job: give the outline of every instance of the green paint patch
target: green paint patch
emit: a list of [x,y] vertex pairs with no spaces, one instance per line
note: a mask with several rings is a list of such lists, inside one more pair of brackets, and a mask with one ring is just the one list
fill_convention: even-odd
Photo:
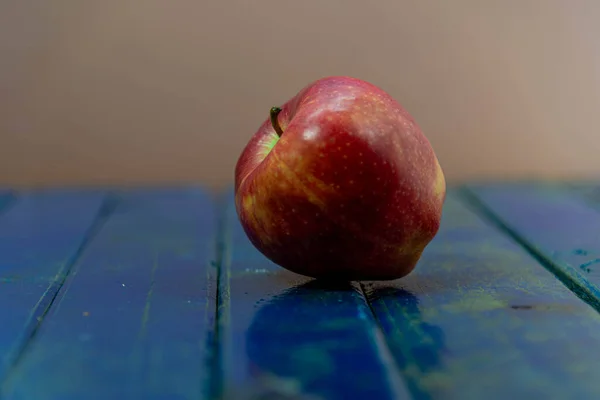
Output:
[[484,291],[474,292],[466,293],[451,303],[444,305],[443,308],[447,311],[455,313],[476,312],[488,311],[501,308],[505,308],[507,305],[500,301],[490,294]]
[[335,369],[333,360],[329,353],[321,346],[315,346],[309,344],[300,346],[291,353],[291,358],[294,364],[300,366],[299,370],[303,372],[303,376],[306,380],[310,381],[318,379],[320,376],[329,375],[333,373]]
[[11,283],[17,281],[21,279],[21,277],[17,275],[9,275],[11,276],[0,277],[0,283]]

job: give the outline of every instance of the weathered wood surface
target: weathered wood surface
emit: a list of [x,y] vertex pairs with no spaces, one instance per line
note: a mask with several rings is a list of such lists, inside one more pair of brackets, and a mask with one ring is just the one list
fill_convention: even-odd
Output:
[[0,211],[0,304],[0,379],[5,379],[15,363],[20,359],[28,343],[36,333],[43,318],[50,308],[69,270],[89,238],[101,211],[105,197],[103,193],[71,191],[39,192],[20,195],[8,202],[2,202],[6,208]]
[[[3,395],[11,399],[196,399],[207,393],[216,305],[216,225],[214,205],[209,196],[201,190],[185,189],[129,192],[113,196],[114,209],[75,262],[70,273],[24,354],[3,383]],[[81,199],[74,197],[62,209],[42,196],[36,217],[46,218],[43,229],[64,227],[65,221],[84,221],[73,210],[75,203],[80,202],[79,208],[90,208]],[[30,246],[44,246],[53,239],[43,231],[44,237],[36,236]],[[16,292],[26,289],[18,281],[9,286]],[[12,246],[14,252],[25,257],[29,250]],[[16,223],[8,224],[1,219],[0,227],[17,228]],[[27,217],[20,213],[14,219],[21,222]],[[62,236],[59,230],[52,233],[56,239]],[[42,260],[49,266],[51,260],[47,258]]]
[[272,399],[408,399],[412,399],[600,398],[600,316],[596,309],[600,309],[600,192],[593,183],[529,183],[475,184],[449,192],[440,233],[428,247],[415,271],[404,279],[389,282],[328,285],[287,272],[265,259],[250,243],[239,225],[229,191],[216,200],[201,188],[190,187],[125,190],[56,190],[0,194],[0,388],[1,399]]
[[600,356],[600,315],[577,297],[513,240],[496,229],[466,206],[457,193],[452,191],[448,196],[441,230],[424,255],[417,271],[396,283],[367,285],[367,292],[396,360],[416,397],[441,399],[522,398],[600,398],[600,372],[597,367]]
[[580,186],[576,189],[571,189],[568,185],[546,182],[542,183],[492,185],[488,184],[470,185],[466,190],[468,197],[482,212],[490,217],[500,229],[530,251],[550,270],[583,299],[600,311],[600,212],[590,204],[591,198],[586,201],[586,196],[591,196],[593,192],[592,187]]

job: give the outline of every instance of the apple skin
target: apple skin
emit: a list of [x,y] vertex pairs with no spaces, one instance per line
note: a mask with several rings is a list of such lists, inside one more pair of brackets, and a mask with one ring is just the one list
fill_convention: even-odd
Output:
[[265,120],[241,153],[235,169],[235,206],[241,224],[250,241],[260,252],[277,265],[299,274],[315,278],[339,280],[392,280],[406,276],[414,269],[424,249],[438,232],[447,189],[444,174],[429,142],[413,119],[401,105],[379,87],[359,79],[343,76],[333,76],[320,79],[308,85],[282,106],[276,120],[283,133],[279,137],[269,117]]

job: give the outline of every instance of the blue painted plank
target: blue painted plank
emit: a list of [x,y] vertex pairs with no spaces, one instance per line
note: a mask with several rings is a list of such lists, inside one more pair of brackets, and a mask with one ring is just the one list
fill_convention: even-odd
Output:
[[10,191],[6,191],[0,190],[0,215],[4,212],[5,212],[8,207],[9,204],[14,200],[14,196]]
[[596,209],[600,204],[600,178],[596,181],[575,181],[565,182],[565,187],[592,204]]
[[522,184],[515,183],[470,185],[467,189],[474,201],[479,203],[500,226],[543,260],[546,266],[581,297],[600,310],[600,213],[581,197],[561,184],[549,182]]
[[359,286],[355,284],[327,285],[286,271],[267,260],[250,243],[240,225],[231,201],[226,220],[227,239],[219,293],[221,298],[220,321],[222,364],[226,399],[290,398],[299,399],[407,399],[409,395],[377,327]]
[[102,205],[105,195],[99,192],[64,191],[43,191],[23,193],[12,201],[5,212],[0,213],[0,305],[0,382],[20,356],[54,298],[63,281],[64,277],[92,229]]
[[392,353],[406,378],[416,399],[472,399],[579,398],[600,398],[600,334],[600,315],[578,298],[513,240],[487,223],[463,204],[454,191],[449,191],[440,232],[428,247],[414,272],[399,281],[366,285],[367,296],[384,331]]
[[120,193],[120,200],[111,217],[86,249],[60,293],[56,304],[50,311],[29,350],[4,387],[4,394],[13,399],[149,399],[197,399],[206,394],[216,311],[216,212],[211,197],[202,190],[194,188],[172,188],[161,190],[134,190]]

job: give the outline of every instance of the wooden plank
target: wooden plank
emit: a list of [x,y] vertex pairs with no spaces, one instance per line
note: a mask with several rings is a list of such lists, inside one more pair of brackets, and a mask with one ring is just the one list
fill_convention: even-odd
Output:
[[600,398],[600,334],[600,315],[573,294],[513,240],[481,219],[461,202],[454,191],[449,192],[439,233],[426,250],[414,273],[399,281],[366,285],[367,296],[384,331],[393,354],[416,398],[433,399],[470,399],[579,398]]
[[600,205],[600,178],[596,181],[570,181],[564,183],[565,187],[577,195],[580,196],[591,204],[597,209]]
[[199,399],[206,395],[216,303],[216,216],[213,201],[203,190],[193,188],[159,190],[138,190],[122,193],[117,207],[111,217],[85,251],[60,293],[56,305],[51,309],[27,354],[15,369],[4,389],[4,394],[12,399],[150,399]]
[[8,207],[8,206],[14,199],[14,195],[9,191],[0,190],[0,215],[4,212],[5,212]]
[[600,213],[578,195],[561,184],[546,182],[542,183],[519,184],[515,183],[470,185],[468,189],[473,201],[483,208],[498,225],[540,258],[550,270],[581,297],[600,311]]
[[270,262],[257,251],[248,240],[239,223],[231,201],[226,221],[227,237],[220,289],[221,301],[220,321],[222,365],[225,373],[224,379],[225,399],[270,399],[407,399],[409,395],[377,327],[359,286],[355,284],[330,286],[286,271]]
[[54,299],[79,250],[92,232],[105,196],[102,192],[56,191],[26,192],[13,200],[0,216],[0,305],[0,361],[0,383],[10,368],[19,358]]

